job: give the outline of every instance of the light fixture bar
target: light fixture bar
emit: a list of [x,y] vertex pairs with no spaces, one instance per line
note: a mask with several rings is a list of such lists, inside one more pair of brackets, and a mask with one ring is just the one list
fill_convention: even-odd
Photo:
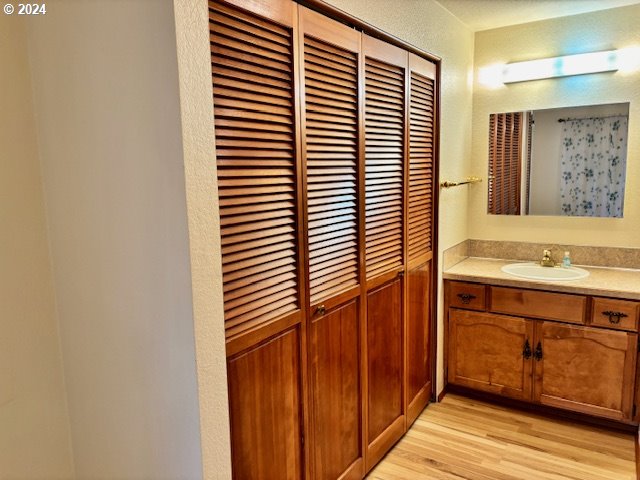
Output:
[[613,71],[620,69],[618,50],[603,51],[556,57],[537,60],[512,63],[505,65],[502,74],[502,83],[510,83],[541,79]]

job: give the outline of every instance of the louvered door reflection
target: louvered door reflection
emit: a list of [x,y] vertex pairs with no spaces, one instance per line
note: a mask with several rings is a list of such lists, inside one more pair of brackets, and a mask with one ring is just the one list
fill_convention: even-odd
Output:
[[209,1],[210,36],[221,235],[225,325],[227,345],[233,476],[239,479],[275,478],[297,480],[303,477],[301,366],[301,283],[302,263],[299,258],[301,240],[297,229],[299,196],[297,162],[294,73],[294,24],[298,7],[288,0],[272,0],[269,4],[255,5],[258,15],[234,6],[247,7],[246,2],[238,0],[225,1]]
[[431,396],[433,370],[431,349],[433,328],[433,308],[432,295],[434,232],[434,200],[436,180],[434,171],[436,119],[436,68],[434,64],[411,53],[409,59],[409,157],[407,221],[406,249],[408,260],[406,282],[407,295],[406,332],[407,343],[405,380],[407,425],[411,424],[427,404]]
[[308,247],[310,307],[309,339],[311,415],[313,427],[311,451],[313,478],[327,480],[339,478],[361,478],[364,472],[361,425],[362,399],[360,387],[361,347],[360,256],[358,170],[359,141],[358,136],[359,55],[360,33],[310,10],[300,8],[303,69],[303,130],[304,138],[303,159],[306,164]]
[[494,214],[507,214],[516,215],[520,214],[522,152],[523,142],[522,134],[523,128],[523,117],[522,112],[510,112],[512,113],[490,114],[489,154],[489,187],[488,212]]

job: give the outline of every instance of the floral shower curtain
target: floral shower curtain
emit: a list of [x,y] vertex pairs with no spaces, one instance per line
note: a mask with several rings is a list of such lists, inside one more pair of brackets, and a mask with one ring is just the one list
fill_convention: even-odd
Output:
[[566,216],[622,217],[624,196],[627,142],[627,116],[620,115],[606,117],[565,120],[562,134],[561,173],[561,192],[562,212]]

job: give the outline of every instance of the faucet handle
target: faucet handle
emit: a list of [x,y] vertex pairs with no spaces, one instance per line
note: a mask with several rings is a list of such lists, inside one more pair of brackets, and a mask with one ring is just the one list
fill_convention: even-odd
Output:
[[550,257],[551,253],[551,251],[547,249],[544,249],[543,252],[543,256],[546,257]]

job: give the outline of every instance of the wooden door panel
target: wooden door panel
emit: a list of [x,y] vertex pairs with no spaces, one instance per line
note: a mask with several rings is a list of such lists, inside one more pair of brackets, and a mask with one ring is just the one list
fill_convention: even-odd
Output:
[[313,311],[317,305],[359,285],[359,255],[358,212],[359,205],[358,190],[358,61],[359,33],[305,8],[300,8],[300,15],[302,32],[303,84],[303,155],[306,168],[307,224],[308,235],[310,304]]
[[228,359],[228,371],[233,478],[241,480],[261,480],[267,478],[290,480],[299,480],[302,476],[301,420],[299,334],[297,328],[285,333],[236,357]]
[[360,331],[358,299],[314,320],[310,326],[309,356],[310,360],[310,376],[313,408],[314,442],[313,454],[315,463],[314,474],[315,479],[329,480],[338,478],[351,467],[362,473],[361,434],[360,355]]
[[[238,343],[244,337],[266,328],[279,320],[285,325],[300,321],[300,290],[297,223],[299,219],[294,107],[293,21],[295,9],[292,4],[279,0],[268,5],[255,3],[244,7],[255,7],[258,15],[218,2],[209,2],[212,77],[214,103],[217,171],[220,214],[225,323],[226,334],[230,343]],[[231,354],[241,349],[232,347]]]
[[407,340],[407,379],[406,383],[407,395],[407,415],[409,423],[413,422],[428,403],[431,393],[432,372],[430,358],[430,347],[431,289],[431,262],[409,271],[407,278],[407,313],[406,318]]
[[434,224],[434,214],[433,209],[435,186],[434,168],[435,136],[435,100],[436,96],[435,79],[435,65],[410,53],[409,58],[409,85],[408,106],[409,126],[408,185],[406,214],[407,228],[406,242],[408,268],[411,269],[426,262],[432,257]]
[[397,419],[403,415],[402,395],[403,391],[403,348],[402,314],[401,303],[402,294],[400,279],[396,280],[367,294],[367,352],[368,374],[368,427],[367,438],[369,445],[373,442]]
[[455,384],[519,399],[529,400],[531,396],[532,359],[523,355],[526,342],[532,347],[533,339],[533,322],[520,318],[454,309],[449,309],[449,343],[448,382]]
[[543,404],[620,420],[630,420],[632,411],[636,356],[637,334],[623,332],[565,325],[549,322],[538,322],[536,348],[539,341],[542,358],[535,362],[535,375],[534,400]]
[[403,200],[405,195],[406,117],[405,111],[407,52],[376,39],[363,35],[365,97],[364,108],[365,130],[365,193],[366,275],[369,285],[371,280],[384,274],[401,270],[404,264],[403,252],[404,248]]

